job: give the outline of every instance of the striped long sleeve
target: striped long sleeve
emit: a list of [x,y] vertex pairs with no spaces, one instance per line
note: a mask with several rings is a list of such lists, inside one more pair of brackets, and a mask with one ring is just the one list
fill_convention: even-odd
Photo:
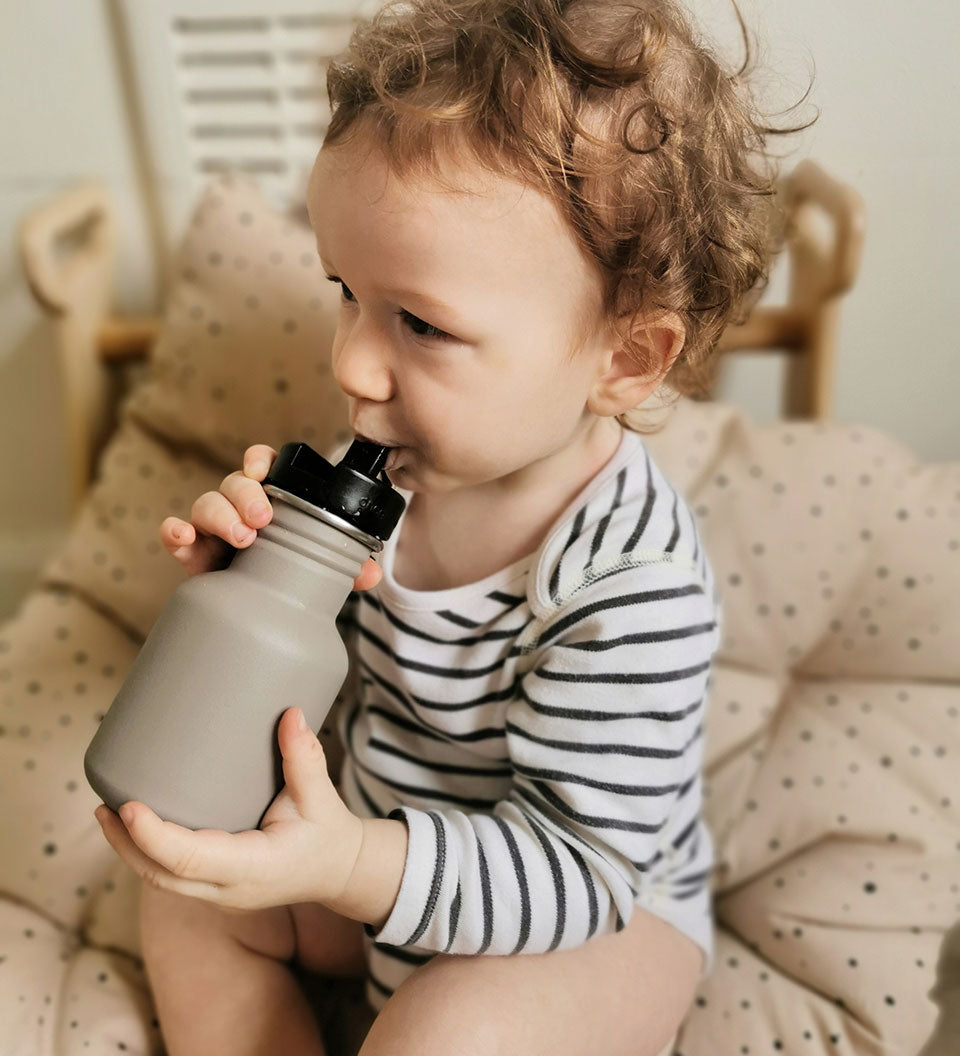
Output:
[[[671,552],[647,552],[585,571],[557,597],[552,610],[531,621],[517,645],[520,654],[514,684],[503,708],[503,724],[511,774],[508,792],[488,812],[396,806],[387,816],[402,820],[409,829],[408,853],[398,898],[382,929],[365,928],[376,943],[458,954],[521,954],[567,948],[624,927],[639,902],[668,918],[688,894],[703,892],[713,846],[700,816],[705,697],[719,635],[714,604],[698,563]],[[700,941],[713,961],[708,915]]]

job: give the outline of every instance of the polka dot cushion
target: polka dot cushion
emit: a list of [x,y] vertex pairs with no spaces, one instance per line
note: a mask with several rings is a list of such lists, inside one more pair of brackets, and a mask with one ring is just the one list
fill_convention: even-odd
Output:
[[4,980],[0,998],[0,1052],[18,1054],[143,1053],[160,1052],[160,1035],[142,963],[124,954],[84,942],[75,932],[66,931],[34,909],[0,897],[0,951],[0,967]]
[[713,881],[718,940],[716,970],[704,984],[678,1044],[686,1055],[714,1052],[719,1037],[729,1053],[803,1052],[915,1053],[932,1029],[937,1010],[929,996],[942,935],[960,916],[960,798],[955,777],[960,759],[960,653],[955,644],[960,618],[960,462],[924,466],[891,438],[871,428],[795,422],[760,427],[729,406],[682,402],[662,433],[647,439],[651,454],[692,503],[724,599],[724,629],[707,716],[705,762],[707,814],[717,847],[718,867]]
[[[730,406],[682,401],[648,446],[694,508],[724,596],[724,625],[705,728],[706,810],[715,842],[716,970],[702,984],[675,1046],[683,1056],[749,1053],[915,1053],[935,1025],[934,973],[943,933],[960,917],[960,818],[953,800],[960,725],[960,653],[954,646],[960,603],[960,464],[921,465],[889,437],[866,427],[789,422],[760,427]],[[344,449],[343,395],[318,367],[328,358],[335,304],[313,308],[319,271],[302,262],[313,235],[273,212],[250,183],[237,179],[211,183],[186,238],[152,370],[128,398],[73,533],[0,635],[0,1049],[60,1056],[73,1051],[159,1053],[161,1044],[141,963],[136,911],[140,883],[104,841],[92,813],[98,801],[82,775],[82,755],[156,617],[184,575],[158,542],[158,524],[172,512],[187,518],[193,501],[238,465],[246,443],[303,438],[324,452]],[[369,1017],[354,986],[310,981],[333,1056],[355,1054]],[[334,771],[341,748],[326,735]]]
[[339,288],[324,279],[313,232],[300,216],[283,216],[268,205],[253,180],[226,174],[211,183],[199,202],[173,270],[175,281],[169,294],[163,331],[151,354],[151,376],[127,401],[126,412],[179,450],[190,448],[230,470],[239,467],[245,447],[261,441],[277,448],[288,440],[301,440],[322,451],[338,436],[348,435],[347,401],[331,375],[330,350],[338,316]]

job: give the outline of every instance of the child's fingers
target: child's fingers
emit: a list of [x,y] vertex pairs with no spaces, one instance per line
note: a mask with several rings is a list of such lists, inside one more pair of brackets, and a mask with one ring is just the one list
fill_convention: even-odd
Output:
[[247,546],[257,534],[255,528],[245,522],[239,509],[220,491],[207,491],[194,502],[191,512],[191,520],[198,533],[216,537],[235,547]]
[[229,549],[225,542],[211,534],[204,533],[199,526],[171,516],[161,524],[160,537],[168,553],[178,561],[191,576],[223,566]]
[[236,519],[242,519],[246,526],[252,529],[259,529],[271,521],[273,512],[269,497],[259,482],[246,475],[246,471],[235,471],[222,480],[219,492],[229,503],[234,515],[229,527],[236,523]]
[[174,517],[168,517],[161,524],[159,536],[167,552],[182,564],[190,574],[207,570],[222,555],[214,552],[214,546],[202,543],[193,524]]
[[354,580],[354,589],[359,590],[363,590],[370,589],[378,584],[382,576],[382,570],[378,563],[372,557],[367,559],[362,567],[361,574]]
[[148,856],[135,842],[119,816],[102,804],[95,812],[106,840],[127,865],[145,882],[153,886],[185,895],[215,901],[220,892],[220,885],[208,881],[188,879],[178,875]]
[[[248,525],[261,527],[272,519],[272,511],[267,494],[258,483],[266,477],[277,455],[276,451],[267,445],[257,444],[247,448],[244,455],[242,472],[227,476],[221,484],[221,491],[242,512]],[[372,557],[364,563],[360,575],[354,580],[354,589],[361,590],[370,589],[378,584],[382,576],[382,569]]]
[[261,481],[266,477],[273,462],[278,453],[269,445],[261,444],[255,444],[247,448],[243,457],[243,474],[250,479]]
[[214,539],[212,535],[204,535],[200,533],[194,533],[194,540],[189,543],[183,543],[168,536],[162,536],[167,552],[182,565],[188,576],[195,576],[200,572],[206,572],[225,567],[227,555],[231,549],[221,539]]
[[[192,574],[218,567],[226,553],[225,544],[237,549],[249,546],[256,536],[257,530],[272,521],[273,510],[268,496],[259,482],[267,476],[278,453],[268,445],[258,444],[249,446],[244,453],[244,468],[225,476],[218,492],[208,491],[196,500],[191,511],[191,523],[175,517],[168,517],[161,525],[160,536],[168,552]],[[354,583],[354,589],[363,590],[373,588],[380,580],[383,572],[372,557],[366,561]]]
[[160,537],[165,546],[171,553],[179,547],[194,542],[196,534],[193,524],[172,516],[165,519],[160,526]]

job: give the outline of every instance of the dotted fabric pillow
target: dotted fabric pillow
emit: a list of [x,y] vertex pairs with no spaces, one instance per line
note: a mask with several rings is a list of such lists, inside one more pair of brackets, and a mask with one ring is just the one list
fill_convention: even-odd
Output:
[[152,352],[150,376],[130,394],[123,410],[177,446],[193,446],[227,469],[238,468],[245,447],[261,441],[277,448],[289,440],[301,440],[321,451],[348,435],[347,400],[331,375],[330,352],[338,315],[339,289],[325,279],[317,256],[315,236],[300,216],[285,216],[270,205],[252,179],[226,174],[212,181],[200,198],[177,259],[162,330]]
[[921,464],[892,437],[866,426],[791,421],[759,426],[730,406],[681,401],[662,433],[646,438],[650,453],[691,504],[723,599],[723,634],[713,673],[705,727],[705,812],[716,846],[717,868],[712,880],[717,929],[715,971],[702,985],[677,1047],[687,1056],[716,1052],[719,1037],[724,1052],[915,1053],[932,1030],[937,1013],[929,995],[943,935],[960,916],[960,802],[956,780],[960,742],[960,462]]
[[960,681],[960,656],[954,632],[960,624],[960,461],[924,464],[890,435],[869,426],[793,421],[759,425],[731,406],[680,401],[663,432],[646,438],[649,449],[668,477],[683,491],[702,529],[724,601],[724,631],[720,658],[741,667],[811,679],[830,676]]
[[193,502],[206,490],[216,490],[224,476],[242,465],[243,452],[251,443],[265,443],[277,449],[290,440],[303,440],[322,453],[345,447],[350,438],[346,398],[330,372],[330,351],[338,317],[339,290],[321,276],[314,235],[301,218],[284,216],[267,202],[255,182],[241,176],[224,175],[212,180],[201,196],[179,252],[162,325],[145,376],[137,382],[120,409],[118,427],[100,461],[96,479],[66,545],[45,567],[40,581],[81,589],[142,639],[184,574],[159,543],[159,524],[170,514],[189,520]]

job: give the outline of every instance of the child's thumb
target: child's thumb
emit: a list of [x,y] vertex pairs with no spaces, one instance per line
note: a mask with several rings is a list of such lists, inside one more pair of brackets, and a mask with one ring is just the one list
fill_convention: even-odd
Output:
[[327,765],[323,748],[315,734],[307,725],[301,709],[293,706],[285,712],[281,719],[278,737],[283,761],[283,771],[288,793],[304,815],[311,815],[321,810],[331,783],[328,774]]

